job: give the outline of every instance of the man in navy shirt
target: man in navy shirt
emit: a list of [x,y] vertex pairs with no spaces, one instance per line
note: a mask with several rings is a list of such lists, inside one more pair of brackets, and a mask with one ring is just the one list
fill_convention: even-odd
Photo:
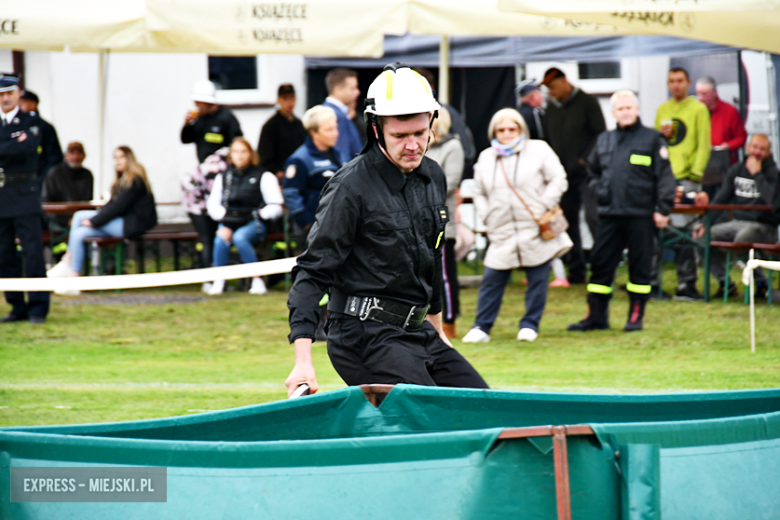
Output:
[[325,82],[329,94],[323,105],[328,106],[334,110],[338,119],[338,127],[339,137],[335,148],[341,155],[344,162],[352,160],[363,149],[363,141],[359,132],[349,117],[349,107],[355,103],[360,93],[356,71],[343,68],[337,68],[332,70],[327,74]]

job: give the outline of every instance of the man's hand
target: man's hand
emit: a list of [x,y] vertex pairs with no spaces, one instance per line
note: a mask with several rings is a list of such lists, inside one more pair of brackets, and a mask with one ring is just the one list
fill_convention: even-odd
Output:
[[658,212],[653,213],[653,217],[656,228],[660,229],[664,229],[669,223],[670,218]]
[[702,191],[697,193],[694,199],[694,205],[699,206],[705,206],[709,204],[709,196],[706,192]]
[[312,338],[299,338],[294,341],[295,359],[295,365],[293,369],[285,382],[288,390],[288,398],[302,384],[307,383],[310,388],[310,394],[316,393],[318,389],[318,384],[316,378],[316,374],[312,363],[311,352]]
[[673,133],[673,129],[672,125],[662,125],[660,129],[660,133],[667,139],[671,138],[671,137]]
[[692,233],[692,238],[697,239],[703,237],[705,233],[705,227],[703,224],[699,223],[694,226]]
[[89,219],[83,219],[81,222],[81,226],[90,228],[94,227],[92,223]]
[[761,171],[762,162],[758,160],[754,155],[750,155],[746,161],[745,165],[747,169],[751,175],[755,175]]
[[426,316],[426,320],[430,322],[434,326],[443,342],[451,348],[453,348],[451,341],[447,337],[442,328],[441,312],[435,315],[429,314]]

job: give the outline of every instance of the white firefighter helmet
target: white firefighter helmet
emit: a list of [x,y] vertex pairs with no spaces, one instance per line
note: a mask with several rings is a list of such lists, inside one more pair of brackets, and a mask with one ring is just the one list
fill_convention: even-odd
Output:
[[398,63],[386,66],[384,71],[374,80],[368,89],[365,112],[367,119],[371,113],[376,116],[393,116],[436,112],[440,107],[439,103],[435,100],[431,86],[425,78],[417,72],[405,65]]
[[200,80],[194,85],[191,97],[192,101],[217,104],[216,93],[216,87],[213,82],[206,80]]

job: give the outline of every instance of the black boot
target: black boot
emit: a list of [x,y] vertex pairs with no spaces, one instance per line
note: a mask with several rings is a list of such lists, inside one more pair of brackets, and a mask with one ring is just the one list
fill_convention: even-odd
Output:
[[567,331],[578,331],[601,330],[609,329],[608,308],[610,295],[605,295],[589,293],[588,298],[589,313],[582,321],[568,325]]
[[643,326],[642,322],[644,314],[646,302],[645,300],[631,299],[629,308],[628,319],[624,328],[624,331],[629,332],[642,330]]

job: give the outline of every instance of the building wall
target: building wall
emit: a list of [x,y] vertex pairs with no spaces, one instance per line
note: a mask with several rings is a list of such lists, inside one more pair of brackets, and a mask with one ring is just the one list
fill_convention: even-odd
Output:
[[[102,150],[100,144],[99,55],[91,53],[47,52],[26,52],[25,57],[25,87],[40,95],[40,115],[56,126],[62,147],[74,139],[83,142],[87,152],[86,167],[93,171],[96,181],[95,198],[109,190],[114,175],[112,153],[118,145],[129,145],[146,169],[158,202],[179,202],[180,182],[185,173],[197,165],[194,145],[180,144],[179,135],[185,114],[193,105],[189,97],[194,82],[208,77],[207,55],[198,54],[109,54],[106,61],[105,125]],[[248,140],[256,146],[262,125],[273,113],[278,83],[291,82],[302,95],[296,111],[301,116],[304,109],[304,57],[293,55],[258,57],[258,91],[224,92],[225,103],[253,104],[256,108],[241,108],[234,111]],[[158,208],[161,221],[186,221],[186,212],[179,206],[163,206]],[[12,70],[11,51],[1,50],[0,55],[0,70]]]

